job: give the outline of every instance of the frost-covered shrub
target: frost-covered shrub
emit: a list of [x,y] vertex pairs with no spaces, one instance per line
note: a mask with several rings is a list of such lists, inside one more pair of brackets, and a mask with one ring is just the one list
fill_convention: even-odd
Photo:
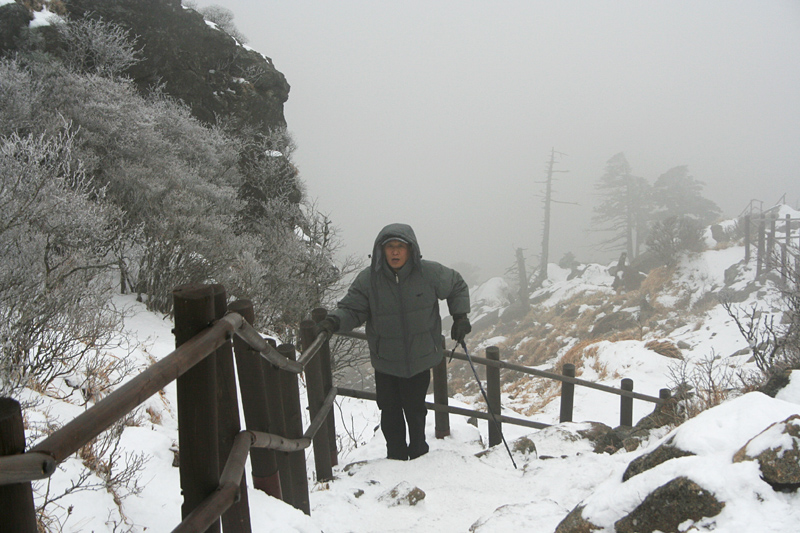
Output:
[[0,65],[0,137],[16,133],[24,135],[36,131],[41,124],[37,125],[39,112],[45,104],[45,96],[42,83],[27,69],[16,60],[1,60]]
[[688,217],[671,217],[661,221],[654,222],[651,226],[647,241],[648,248],[658,256],[665,266],[674,266],[683,251],[698,252],[704,249],[703,234],[703,229],[695,219]]
[[218,5],[211,5],[199,9],[199,12],[203,15],[204,19],[215,24],[217,28],[235,39],[241,44],[245,44],[249,41],[238,29],[233,22],[234,16],[233,11]]
[[[195,119],[187,106],[154,89],[143,96],[130,79],[117,76],[123,65],[116,59],[134,51],[123,30],[88,19],[66,22],[60,28],[66,44],[59,54],[63,63],[41,51],[0,63],[0,136],[38,134],[44,140],[65,130],[71,132],[71,160],[80,162],[86,185],[104,193],[104,203],[115,207],[114,215],[105,223],[112,236],[105,249],[105,274],[114,274],[118,290],[136,292],[150,309],[170,314],[172,289],[189,282],[221,282],[232,296],[262,300],[260,325],[293,328],[314,306],[319,305],[345,272],[334,267],[332,248],[337,241],[327,219],[302,206],[305,194],[291,155],[295,145],[284,127],[265,132],[234,126],[208,126]],[[118,56],[106,50],[117,47]]]
[[[311,206],[308,210],[294,209],[304,227],[296,228],[282,224],[280,212],[266,217],[260,225],[254,223],[250,231],[240,236],[242,247],[227,275],[232,294],[244,295],[253,301],[258,313],[258,325],[269,327],[281,335],[291,337],[299,322],[305,318],[313,308],[331,304],[330,297],[342,289],[341,280],[360,265],[350,257],[337,269],[333,259],[338,249],[338,241],[335,236],[335,228]],[[274,202],[265,206],[283,212],[287,211],[287,204]],[[297,238],[301,230],[303,238]]]
[[77,72],[113,77],[120,75],[128,68],[139,61],[138,54],[134,41],[123,27],[115,23],[105,21],[101,18],[92,19],[87,16],[79,19],[63,19],[55,26],[64,45],[64,49],[61,54],[61,58],[67,66]]
[[63,132],[53,137],[12,135],[0,141],[0,322],[2,349],[0,376],[6,392],[31,383],[46,388],[54,379],[74,373],[86,358],[104,348],[118,325],[115,316],[105,309],[109,290],[103,276],[108,266],[110,244],[113,239],[111,222],[119,212],[103,200],[103,191],[92,186],[75,157],[74,134]]
[[790,268],[787,278],[780,290],[780,307],[784,312],[781,314],[765,311],[757,302],[747,306],[734,304],[724,292],[720,298],[724,309],[733,320],[742,336],[752,351],[754,360],[762,376],[764,381],[786,370],[800,369],[800,275],[796,263],[794,268]]

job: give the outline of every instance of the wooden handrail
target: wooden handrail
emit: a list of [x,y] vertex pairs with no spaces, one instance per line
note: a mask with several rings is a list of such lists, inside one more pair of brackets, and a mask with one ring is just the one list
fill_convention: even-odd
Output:
[[282,355],[263,338],[246,320],[242,319],[242,323],[234,333],[249,344],[251,348],[261,353],[262,357],[281,369],[298,374],[303,372],[308,363],[312,360],[327,340],[327,334],[323,332],[319,333],[311,345],[302,353],[297,361],[293,361],[288,359]]
[[52,475],[56,469],[57,464],[53,457],[44,453],[29,452],[25,453],[0,457],[0,485],[5,485],[43,479]]
[[[425,402],[426,407],[431,410],[469,417],[474,417],[486,420],[492,420],[491,415],[486,412],[428,402]],[[499,414],[495,414],[496,421],[509,423],[515,425],[537,429],[542,429],[552,426],[548,424],[503,415]],[[373,392],[353,389],[342,388],[338,388],[338,395],[358,399],[362,399],[376,401],[378,396]]]
[[[642,394],[592,382],[577,378],[540,370],[516,364],[503,361],[497,361],[473,355],[470,355],[473,362],[495,367],[504,368],[559,381],[571,383],[617,395],[627,397],[659,404],[663,402],[662,398]],[[463,361],[468,361],[467,356],[462,352],[455,352],[452,357]],[[448,351],[448,358],[450,354]]]
[[309,426],[301,439],[289,439],[276,435],[261,432],[244,430],[235,437],[233,446],[220,476],[219,487],[196,507],[171,533],[192,533],[208,529],[236,500],[250,447],[266,448],[288,452],[300,451],[309,447],[315,434],[319,430],[334,402],[337,390],[333,389],[326,399],[322,408]]
[[310,361],[317,355],[324,344],[328,339],[328,335],[324,332],[320,332],[315,338],[313,342],[305,349],[298,359],[298,362],[304,369]]
[[238,314],[230,314],[217,321],[211,326],[132,379],[127,382],[38,444],[31,448],[30,452],[38,452],[50,455],[58,464],[77,451],[117,421],[217,349],[239,328],[243,319]]
[[220,516],[237,501],[240,488],[240,482],[242,478],[248,453],[255,439],[251,432],[243,431],[237,435],[225,466],[220,476],[220,483],[218,489],[199,504],[173,531],[173,533],[193,533],[206,530],[219,520]]
[[[504,361],[493,360],[473,355],[469,355],[473,362],[493,367],[512,370],[528,374],[563,382],[571,383],[621,396],[627,397],[659,404],[663,402],[662,398],[642,394],[596,383],[547,371],[544,371],[521,365]],[[366,334],[361,332],[353,331],[348,332],[337,332],[338,335],[359,339],[366,340]],[[457,351],[453,352],[447,351],[446,356],[463,361],[469,360],[465,353]]]
[[[243,318],[242,323],[235,333],[253,349],[257,351],[268,361],[279,368],[297,374],[302,373],[304,366],[295,361],[291,361],[282,355],[260,335],[258,331]],[[240,316],[236,313],[229,313],[229,315],[234,314]]]

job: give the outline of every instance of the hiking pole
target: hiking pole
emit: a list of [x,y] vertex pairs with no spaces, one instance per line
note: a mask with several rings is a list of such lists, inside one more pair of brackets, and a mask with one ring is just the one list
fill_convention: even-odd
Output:
[[[501,437],[513,465],[516,470],[517,466],[504,436],[499,423],[495,415],[492,410],[486,393],[479,378],[471,357],[466,347],[465,341],[462,340],[460,343],[463,348],[474,375],[487,406],[487,409],[496,428]],[[457,342],[451,354],[451,360],[454,352],[459,343]]]

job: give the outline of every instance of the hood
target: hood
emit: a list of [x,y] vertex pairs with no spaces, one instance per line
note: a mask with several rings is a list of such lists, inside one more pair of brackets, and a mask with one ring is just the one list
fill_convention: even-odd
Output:
[[410,260],[413,266],[419,268],[421,265],[421,254],[415,234],[410,225],[398,223],[394,223],[386,226],[380,231],[374,242],[372,257],[372,271],[380,271],[386,264],[384,256],[382,243],[389,238],[396,237],[408,242],[411,246],[411,255]]

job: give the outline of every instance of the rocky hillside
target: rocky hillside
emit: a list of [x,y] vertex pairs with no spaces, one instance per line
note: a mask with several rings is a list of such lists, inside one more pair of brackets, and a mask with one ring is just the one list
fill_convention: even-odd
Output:
[[[33,5],[40,10],[45,3],[52,12],[77,17],[99,18],[119,24],[135,37],[142,61],[129,69],[128,74],[144,93],[159,84],[166,93],[185,102],[197,118],[211,125],[222,118],[240,127],[249,127],[257,131],[285,124],[283,105],[287,100],[290,87],[282,73],[276,70],[270,58],[240,44],[232,37],[208,23],[194,10],[182,7],[181,0],[66,0],[55,2],[25,2],[20,0],[15,4],[0,5],[0,53],[9,53],[22,44],[26,29],[33,16],[29,6]],[[51,32],[41,30],[44,39],[52,39]]]
[[[756,305],[764,317],[773,316],[776,324],[783,319],[779,291],[769,276],[757,282],[753,264],[745,264],[742,240],[714,239],[710,228],[706,235],[706,252],[687,255],[673,267],[659,267],[646,272],[634,272],[641,279],[632,287],[621,287],[618,282],[620,269],[617,263],[577,265],[571,270],[549,265],[549,279],[530,296],[530,305],[526,307],[515,301],[514,292],[502,278],[492,279],[473,291],[473,332],[468,338],[471,350],[478,356],[489,345],[500,347],[501,358],[521,364],[558,372],[564,363],[575,363],[579,377],[585,372],[594,376],[607,377],[592,359],[600,343],[633,342],[641,344],[644,352],[669,358],[678,366],[687,366],[689,361],[717,360],[732,368],[753,367],[751,349],[722,303],[726,302],[743,312]],[[534,415],[552,394],[557,394],[557,384],[545,384],[537,380],[521,380],[511,372],[501,374],[505,389],[526,414]],[[469,367],[454,365],[451,369],[455,388],[471,395],[479,393]],[[723,331],[709,331],[709,324],[719,325]],[[644,393],[658,395],[658,389]]]

